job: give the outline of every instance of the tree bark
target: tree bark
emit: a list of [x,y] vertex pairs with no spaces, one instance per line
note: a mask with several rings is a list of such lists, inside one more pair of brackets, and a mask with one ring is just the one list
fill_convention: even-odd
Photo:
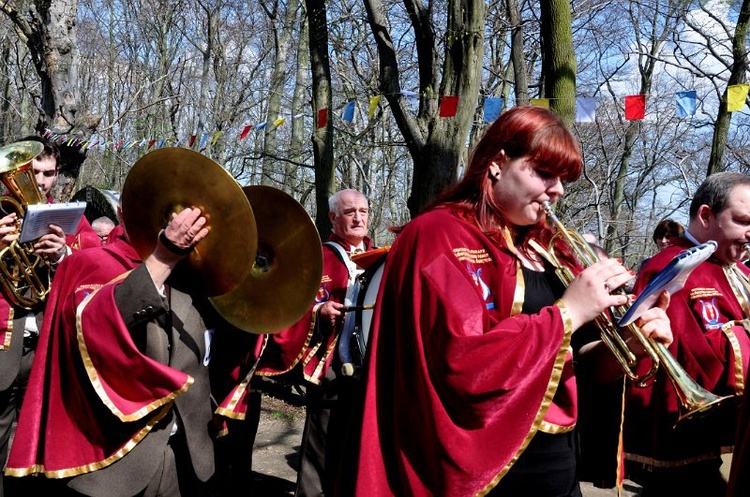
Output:
[[[733,63],[727,86],[742,84],[746,81],[746,74],[748,69],[746,40],[750,21],[750,0],[743,0],[732,43]],[[712,145],[707,172],[707,176],[722,170],[722,163],[732,114],[727,109],[727,90],[725,90],[719,106],[712,139]]]
[[[330,233],[332,228],[328,213],[328,198],[333,193],[334,185],[333,125],[330,116],[332,100],[330,63],[328,52],[328,40],[327,13],[325,0],[305,0],[307,11],[309,30],[310,58],[312,73],[312,104],[313,126],[312,138],[315,173],[316,205],[316,225],[322,239],[326,239]],[[318,127],[318,112],[324,109],[328,115],[325,126]]]
[[568,127],[572,129],[575,116],[576,75],[577,69],[572,34],[572,21],[569,0],[549,0],[541,2],[541,34],[543,50],[542,65],[546,91],[546,97],[550,99],[550,107],[561,117]]

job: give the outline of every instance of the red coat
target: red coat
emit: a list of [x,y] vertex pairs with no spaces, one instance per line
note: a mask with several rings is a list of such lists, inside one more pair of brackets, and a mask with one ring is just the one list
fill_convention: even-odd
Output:
[[[688,375],[704,388],[718,395],[742,394],[744,390],[744,378],[750,358],[750,339],[741,321],[749,315],[743,308],[744,298],[739,300],[727,278],[727,271],[733,271],[712,258],[694,269],[681,290],[673,294],[667,313],[670,319],[674,340],[669,350],[682,366]],[[675,389],[661,367],[653,384],[644,389],[629,384],[627,395],[624,434],[626,459],[649,466],[670,468],[681,466],[693,461],[718,458],[721,453],[731,452],[736,428],[736,404],[731,402],[702,419],[680,424],[674,429],[680,409]],[[678,254],[693,244],[681,237],[677,243],[664,249],[646,263],[639,274],[634,291],[639,293],[657,272],[663,268]],[[750,272],[743,264],[737,267],[745,279]]]
[[[158,420],[167,413],[171,402],[190,388],[194,379],[184,372],[161,363],[141,353],[119,311],[114,298],[115,284],[141,263],[140,257],[125,238],[121,227],[117,227],[114,241],[98,249],[87,250],[63,260],[54,279],[33,366],[6,471],[8,475],[19,476],[41,473],[51,478],[62,478],[95,471],[111,464],[129,453],[150,431]],[[222,413],[241,419],[242,395],[232,391],[222,403]],[[234,372],[236,381],[247,377],[247,372],[223,363],[221,370]],[[233,356],[228,353],[216,354],[225,358]],[[236,350],[234,356],[248,357]],[[248,333],[239,336],[255,338]]]
[[575,387],[570,350],[572,330],[564,306],[550,305],[537,314],[520,314],[525,289],[518,258],[485,236],[480,230],[441,208],[416,217],[397,238],[387,257],[373,321],[365,369],[365,395],[361,427],[346,447],[344,460],[356,467],[342,469],[341,495],[414,496],[442,495],[471,496],[494,487],[511,467],[539,429],[552,433],[570,428],[576,421]]
[[[320,286],[315,299],[307,313],[296,323],[287,329],[269,336],[268,343],[260,358],[256,373],[260,376],[273,376],[289,372],[300,363],[303,378],[314,384],[319,384],[336,357],[336,349],[342,326],[341,319],[335,329],[327,322],[317,320],[317,309],[328,300],[344,303],[347,291],[349,276],[347,267],[338,254],[336,250],[323,244],[323,273]],[[329,240],[339,242],[344,248],[348,248],[348,243],[332,234]],[[364,241],[366,251],[372,248],[372,241],[368,237]]]

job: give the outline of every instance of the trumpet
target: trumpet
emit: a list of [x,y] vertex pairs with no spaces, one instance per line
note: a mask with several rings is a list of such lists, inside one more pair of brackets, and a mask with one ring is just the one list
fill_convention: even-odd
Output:
[[[720,397],[705,389],[689,376],[663,343],[646,337],[635,323],[623,327],[638,341],[651,361],[651,367],[647,372],[639,374],[635,370],[638,359],[620,333],[616,323],[627,311],[631,304],[609,307],[608,312],[603,312],[595,318],[594,322],[600,332],[602,340],[614,355],[625,375],[639,387],[646,387],[660,367],[672,383],[680,403],[680,410],[678,422],[702,415],[733,396]],[[549,243],[548,251],[557,269],[556,273],[566,287],[571,283],[575,276],[570,268],[560,262],[555,250],[555,243],[559,238],[568,247],[581,266],[586,268],[601,260],[597,254],[578,232],[566,228],[555,214],[549,202],[543,202],[542,207],[549,220],[554,224],[556,231]],[[612,294],[624,294],[624,289],[613,289]]]

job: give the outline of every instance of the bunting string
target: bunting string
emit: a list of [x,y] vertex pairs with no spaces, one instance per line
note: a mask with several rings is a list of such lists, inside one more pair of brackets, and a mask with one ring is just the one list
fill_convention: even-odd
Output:
[[[59,145],[77,147],[83,150],[100,149],[110,149],[116,151],[145,147],[146,151],[167,146],[181,146],[193,149],[204,150],[209,143],[213,147],[223,135],[229,136],[241,142],[248,139],[252,132],[272,131],[286,124],[287,118],[281,115],[270,123],[266,121],[253,124],[245,124],[231,129],[182,136],[123,139],[108,141],[95,135],[85,140],[68,134],[59,134],[49,129],[45,130],[44,136]],[[645,119],[647,104],[646,94],[627,95],[623,99],[625,120],[640,120]],[[675,116],[682,118],[688,118],[695,115],[697,106],[697,94],[695,90],[676,92],[675,97]],[[578,96],[575,102],[575,123],[596,123],[597,98]],[[742,110],[745,106],[750,88],[750,83],[727,86],[726,99],[727,111],[734,112]],[[497,119],[505,108],[507,103],[505,98],[488,96],[483,100],[483,123],[490,123]],[[439,102],[439,118],[455,118],[460,106],[460,97],[456,95],[443,95]],[[343,106],[341,121],[350,125],[354,122],[357,109],[357,100],[348,100]],[[382,95],[376,95],[369,98],[367,118],[372,121],[380,105]],[[319,109],[314,123],[319,128],[325,128],[331,115],[328,108]],[[535,98],[530,101],[531,105],[549,108],[550,98]],[[412,91],[402,90],[400,94],[416,104],[418,100],[418,94]],[[290,116],[293,120],[307,117],[304,113]]]

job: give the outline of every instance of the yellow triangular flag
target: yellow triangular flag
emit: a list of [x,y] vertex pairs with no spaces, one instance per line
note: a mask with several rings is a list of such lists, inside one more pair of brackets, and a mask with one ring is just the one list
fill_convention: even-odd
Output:
[[549,99],[547,98],[538,98],[534,99],[530,99],[530,105],[544,108],[549,109]]
[[278,117],[273,123],[275,127],[278,127],[284,124],[285,122],[285,118],[283,117]]
[[730,112],[740,111],[744,107],[748,95],[748,91],[750,88],[750,84],[731,85],[727,87],[727,111]]
[[213,137],[211,142],[211,146],[215,145],[219,138],[222,134],[222,131],[217,131]]
[[379,94],[378,96],[372,97],[370,98],[369,105],[369,112],[368,116],[371,120],[379,103],[381,97]]

